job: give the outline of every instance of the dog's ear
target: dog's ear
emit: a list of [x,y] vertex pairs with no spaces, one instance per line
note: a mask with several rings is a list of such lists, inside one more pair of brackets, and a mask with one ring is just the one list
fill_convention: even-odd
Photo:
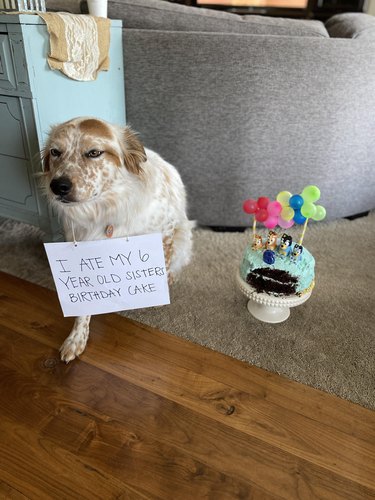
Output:
[[124,160],[126,168],[131,172],[137,174],[141,173],[141,163],[144,163],[147,159],[146,153],[142,144],[135,133],[127,126],[124,130],[124,141],[123,148]]

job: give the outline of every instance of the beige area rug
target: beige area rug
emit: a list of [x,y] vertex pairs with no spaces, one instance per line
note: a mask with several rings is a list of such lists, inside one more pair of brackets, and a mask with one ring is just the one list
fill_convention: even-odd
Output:
[[[171,306],[124,312],[126,316],[260,367],[286,376],[291,379],[331,393],[370,408],[375,407],[375,211],[367,216],[353,221],[344,220],[309,224],[304,243],[316,258],[316,286],[311,297],[306,303],[291,310],[291,316],[287,321],[274,325],[260,322],[249,314],[246,307],[247,300],[236,287],[235,276],[242,253],[251,233],[220,233],[198,228],[195,232],[195,254],[192,262],[171,290]],[[42,235],[36,228],[19,223],[2,219],[0,223],[0,269],[30,281],[52,288],[53,283],[42,243]]]

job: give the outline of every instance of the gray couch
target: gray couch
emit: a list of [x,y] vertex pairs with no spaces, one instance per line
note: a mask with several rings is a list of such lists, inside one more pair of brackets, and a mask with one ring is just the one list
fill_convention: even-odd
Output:
[[123,28],[127,122],[138,131],[146,146],[158,151],[179,169],[188,190],[190,216],[202,225],[236,227],[249,225],[249,218],[242,211],[242,200],[263,195],[273,197],[283,189],[298,194],[306,184],[317,184],[322,190],[322,201],[330,218],[349,216],[375,208],[375,17],[364,14],[343,14],[332,17],[326,24],[315,21],[237,15],[219,11],[189,7],[157,0],[109,0],[109,18],[123,19]]

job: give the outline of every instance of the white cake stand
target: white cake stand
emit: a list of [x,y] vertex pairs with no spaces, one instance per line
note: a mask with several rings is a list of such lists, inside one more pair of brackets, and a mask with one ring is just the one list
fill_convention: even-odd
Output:
[[239,273],[237,273],[237,281],[241,291],[249,300],[247,304],[248,311],[257,319],[268,323],[277,323],[285,321],[290,315],[290,308],[303,304],[311,295],[312,289],[301,296],[293,296],[277,297],[263,293],[257,293],[255,289],[244,281],[241,277]]

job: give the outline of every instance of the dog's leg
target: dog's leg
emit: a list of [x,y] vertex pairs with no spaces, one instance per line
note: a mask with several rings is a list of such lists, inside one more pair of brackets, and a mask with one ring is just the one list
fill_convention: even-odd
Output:
[[85,349],[89,334],[89,328],[90,320],[91,316],[80,316],[75,319],[74,325],[70,334],[66,339],[60,348],[60,352],[61,360],[67,363],[73,360],[75,357],[80,355]]
[[168,235],[164,236],[163,241],[163,247],[165,260],[167,276],[168,276],[168,285],[172,285],[174,281],[174,277],[170,270],[170,265],[172,257],[173,247],[173,233],[172,231],[172,235]]
[[171,236],[164,239],[163,241],[166,260],[166,264],[168,271],[168,276],[173,276],[173,281],[178,277],[180,270],[190,262],[192,251],[192,230],[195,224],[193,222],[186,219],[176,226]]

